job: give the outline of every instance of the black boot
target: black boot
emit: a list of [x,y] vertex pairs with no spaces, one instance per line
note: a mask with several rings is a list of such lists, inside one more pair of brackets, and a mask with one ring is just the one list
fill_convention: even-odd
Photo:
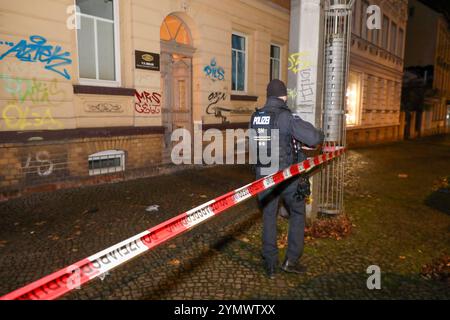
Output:
[[298,263],[291,263],[287,258],[283,264],[282,263],[281,269],[286,272],[288,273],[292,273],[301,274],[305,273],[307,269],[305,266],[301,265]]
[[277,269],[276,264],[272,264],[264,263],[264,267],[266,274],[267,277],[272,280],[275,278],[276,271]]

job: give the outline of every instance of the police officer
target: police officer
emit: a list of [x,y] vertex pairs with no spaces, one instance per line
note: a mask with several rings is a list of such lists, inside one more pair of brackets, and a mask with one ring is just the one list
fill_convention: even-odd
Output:
[[[261,193],[258,197],[259,203],[263,211],[262,253],[266,272],[269,278],[274,278],[278,265],[277,228],[276,224],[279,201],[282,197],[289,212],[289,225],[287,254],[281,268],[285,272],[302,274],[307,268],[299,264],[299,259],[303,253],[305,218],[305,185],[301,185],[298,178],[293,178]],[[265,136],[273,129],[278,129],[279,150],[270,150],[279,156],[279,168],[267,170],[259,161],[256,167],[256,175],[257,179],[289,167],[298,161],[303,155],[295,154],[294,149],[302,149],[294,147],[293,141],[297,141],[311,147],[322,144],[325,136],[322,131],[315,129],[313,125],[293,115],[287,105],[287,87],[281,80],[272,80],[267,87],[267,101],[265,106],[254,113],[250,125],[256,134],[255,141],[260,143],[262,139],[258,137],[258,133],[265,132]],[[267,136],[263,140],[267,143]]]

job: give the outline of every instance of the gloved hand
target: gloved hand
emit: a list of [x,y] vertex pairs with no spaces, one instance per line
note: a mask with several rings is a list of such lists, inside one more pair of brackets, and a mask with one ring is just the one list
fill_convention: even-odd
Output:
[[301,176],[300,176],[298,185],[297,190],[297,192],[295,194],[296,199],[299,201],[303,201],[308,197],[311,195],[311,185],[308,176],[303,175]]

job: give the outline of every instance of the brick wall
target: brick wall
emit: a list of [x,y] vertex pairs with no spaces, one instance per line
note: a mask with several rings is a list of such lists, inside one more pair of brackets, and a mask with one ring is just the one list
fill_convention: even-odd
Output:
[[[155,167],[161,164],[162,139],[162,135],[142,135],[138,136],[122,136],[110,138],[91,138],[49,142],[39,141],[23,143],[0,144],[1,155],[0,162],[0,200],[3,200],[28,193],[107,182],[123,180],[151,174]],[[106,150],[121,150],[125,152],[125,172],[95,176],[89,176],[88,156]]]

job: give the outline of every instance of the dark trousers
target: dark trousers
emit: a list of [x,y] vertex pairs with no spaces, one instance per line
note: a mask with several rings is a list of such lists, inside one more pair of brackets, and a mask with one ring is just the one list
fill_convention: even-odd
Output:
[[271,189],[265,191],[258,196],[259,202],[263,212],[262,254],[266,263],[270,265],[274,265],[278,263],[277,228],[277,215],[280,197],[284,200],[285,205],[290,214],[289,221],[288,244],[286,257],[291,263],[296,263],[303,254],[304,246],[305,210],[305,201],[299,201],[295,196],[299,180],[295,177]]

